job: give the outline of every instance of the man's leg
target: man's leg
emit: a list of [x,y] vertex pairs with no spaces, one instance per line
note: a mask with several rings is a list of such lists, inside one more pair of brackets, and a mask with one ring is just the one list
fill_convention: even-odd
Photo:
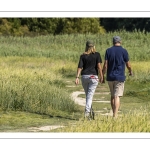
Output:
[[114,96],[114,106],[113,117],[117,117],[119,108],[120,106],[120,100],[119,96]]
[[111,107],[114,115],[115,108],[115,104],[114,93],[114,81],[108,81],[108,83],[110,91],[111,97],[110,99]]
[[115,104],[114,100],[114,96],[111,96],[111,101],[110,99],[111,105],[111,107],[114,115],[114,108]]
[[115,81],[115,85],[114,88],[115,86],[114,91],[114,112],[113,116],[116,117],[117,117],[119,108],[120,108],[120,97],[123,96],[124,88],[124,82]]
[[116,117],[117,117],[118,112],[120,105],[120,96],[124,95],[123,94],[124,88],[124,82],[114,81],[109,81],[108,84],[110,89],[111,97],[111,107],[113,112],[113,116]]

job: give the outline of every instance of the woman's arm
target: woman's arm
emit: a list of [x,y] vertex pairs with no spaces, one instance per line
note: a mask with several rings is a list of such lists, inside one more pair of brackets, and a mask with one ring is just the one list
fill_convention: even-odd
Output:
[[75,83],[76,85],[79,84],[79,78],[82,68],[78,68],[77,71]]
[[99,76],[99,82],[102,83],[103,81],[103,75],[102,70],[101,63],[98,63],[97,66],[98,66]]

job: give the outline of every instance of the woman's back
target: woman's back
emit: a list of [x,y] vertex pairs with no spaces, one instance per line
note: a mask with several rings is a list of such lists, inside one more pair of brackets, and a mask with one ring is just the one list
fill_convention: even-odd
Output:
[[79,68],[83,68],[82,69],[81,75],[90,75],[88,74],[98,75],[97,63],[100,63],[98,62],[102,63],[102,60],[99,52],[94,52],[96,53],[87,54],[83,54],[80,56],[80,60],[78,66]]

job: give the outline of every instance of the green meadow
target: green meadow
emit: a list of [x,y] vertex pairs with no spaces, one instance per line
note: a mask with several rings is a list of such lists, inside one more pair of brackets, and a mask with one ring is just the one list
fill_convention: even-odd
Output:
[[[28,127],[36,127],[50,125],[62,125],[66,127],[62,128],[56,129],[45,132],[149,132],[150,130],[149,124],[150,124],[150,78],[150,33],[145,33],[137,31],[134,32],[118,31],[113,33],[101,34],[88,34],[84,35],[80,34],[68,35],[60,35],[52,36],[54,35],[31,37],[0,37],[0,132],[29,132]],[[94,41],[97,51],[100,52],[103,62],[106,48],[112,46],[112,37],[115,35],[119,35],[122,39],[122,46],[126,48],[128,51],[134,76],[129,77],[126,69],[126,78],[124,95],[121,99],[121,104],[119,116],[115,121],[111,116],[97,114],[95,120],[87,121],[83,119],[84,107],[79,105],[74,102],[70,94],[75,91],[79,91],[83,90],[81,84],[77,86],[74,84],[79,57],[84,52],[86,40],[90,39]],[[110,103],[98,103],[93,100],[93,107],[95,111],[103,110],[103,113],[107,113],[111,110]],[[95,93],[102,92],[109,92],[107,82],[105,84],[99,85]],[[100,94],[95,94],[93,99],[102,99],[109,102],[110,95]],[[80,97],[85,98],[85,94],[81,94]]]

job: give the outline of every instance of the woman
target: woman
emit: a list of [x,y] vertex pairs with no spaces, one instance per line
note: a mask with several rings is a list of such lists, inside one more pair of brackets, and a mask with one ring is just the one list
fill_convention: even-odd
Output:
[[[78,65],[76,78],[75,83],[76,85],[79,84],[79,77],[81,72],[81,79],[83,88],[85,92],[86,98],[85,115],[88,119],[91,119],[90,116],[91,109],[92,105],[92,101],[94,93],[98,84],[98,80],[101,84],[103,81],[103,77],[101,64],[102,62],[101,56],[99,52],[96,52],[95,46],[94,45],[92,41],[87,41],[86,44],[85,52],[81,55],[79,61]],[[99,75],[99,79],[98,77]]]

